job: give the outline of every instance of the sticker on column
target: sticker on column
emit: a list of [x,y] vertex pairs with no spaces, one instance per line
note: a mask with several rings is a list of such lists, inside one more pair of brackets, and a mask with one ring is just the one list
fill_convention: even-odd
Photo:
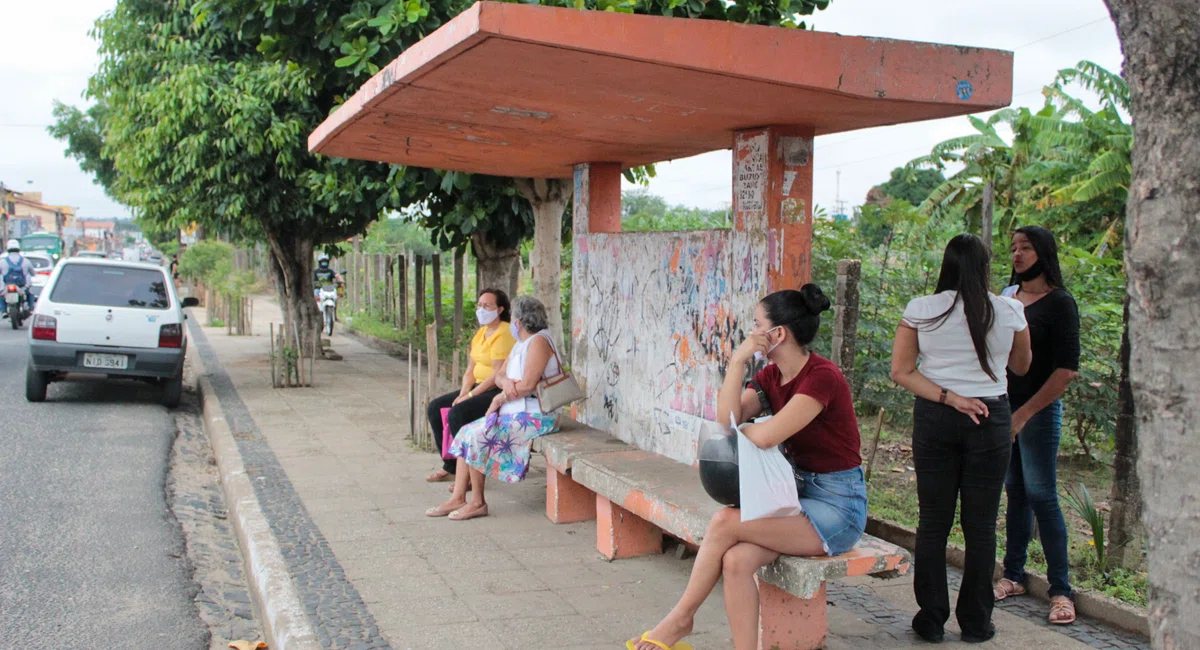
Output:
[[735,207],[736,211],[762,211],[764,207],[767,175],[767,133],[739,140],[736,144],[735,163],[734,193],[737,203]]
[[956,92],[958,99],[965,101],[969,100],[973,95],[973,86],[968,80],[962,80],[957,83]]

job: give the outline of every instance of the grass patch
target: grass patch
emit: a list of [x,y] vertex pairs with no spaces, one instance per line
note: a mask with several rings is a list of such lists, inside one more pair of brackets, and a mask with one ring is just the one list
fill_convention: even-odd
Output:
[[[404,346],[410,345],[426,353],[426,341],[425,326],[411,325],[402,329],[376,315],[365,311],[347,316],[341,316],[342,322],[346,328],[359,333]],[[470,339],[475,333],[474,327],[465,324],[458,342],[454,341],[452,326],[448,324],[440,328],[438,334],[438,356],[441,361],[450,363],[456,350],[460,351],[460,361],[465,369],[467,360],[466,354]]]

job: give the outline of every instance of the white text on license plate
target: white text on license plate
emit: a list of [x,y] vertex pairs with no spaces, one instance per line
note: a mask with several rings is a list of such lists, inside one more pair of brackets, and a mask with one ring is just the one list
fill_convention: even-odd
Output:
[[122,370],[127,369],[128,361],[128,357],[124,355],[119,355],[92,353],[84,353],[83,367],[105,369],[117,369]]

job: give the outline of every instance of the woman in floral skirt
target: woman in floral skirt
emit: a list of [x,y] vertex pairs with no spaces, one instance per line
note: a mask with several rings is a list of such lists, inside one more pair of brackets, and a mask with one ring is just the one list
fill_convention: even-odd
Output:
[[[497,371],[496,385],[502,390],[493,400],[486,417],[462,426],[451,447],[451,454],[457,458],[454,489],[448,501],[425,512],[427,516],[460,521],[489,515],[483,487],[487,476],[508,483],[516,483],[523,479],[528,469],[533,439],[557,429],[557,416],[553,413],[543,413],[535,393],[537,385],[542,379],[558,375],[562,370],[555,344],[547,331],[548,317],[544,305],[533,297],[523,296],[514,300],[511,326],[517,342],[504,363]],[[466,501],[469,484],[472,498]]]

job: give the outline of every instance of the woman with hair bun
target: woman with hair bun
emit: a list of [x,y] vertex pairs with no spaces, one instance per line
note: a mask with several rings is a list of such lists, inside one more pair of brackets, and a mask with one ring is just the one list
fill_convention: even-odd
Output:
[[761,519],[742,523],[739,508],[724,507],[712,519],[699,550],[685,592],[675,607],[656,627],[626,645],[633,650],[682,649],[690,646],[678,642],[692,631],[694,615],[716,585],[718,578],[723,578],[724,601],[735,648],[749,650],[758,648],[759,602],[755,573],[784,554],[796,556],[830,556],[848,552],[860,539],[866,523],[867,497],[861,464],[859,432],[848,383],[838,366],[808,349],[820,326],[820,313],[830,308],[830,301],[816,284],[806,284],[799,290],[785,290],[768,295],[755,308],[753,328],[748,338],[734,351],[717,402],[718,420],[726,425],[732,412],[736,424],[746,423],[764,411],[756,390],[746,387],[747,366],[754,357],[762,357],[770,364],[753,377],[774,414],[771,419],[742,427],[742,431],[761,450],[778,446],[793,466],[803,514]]

